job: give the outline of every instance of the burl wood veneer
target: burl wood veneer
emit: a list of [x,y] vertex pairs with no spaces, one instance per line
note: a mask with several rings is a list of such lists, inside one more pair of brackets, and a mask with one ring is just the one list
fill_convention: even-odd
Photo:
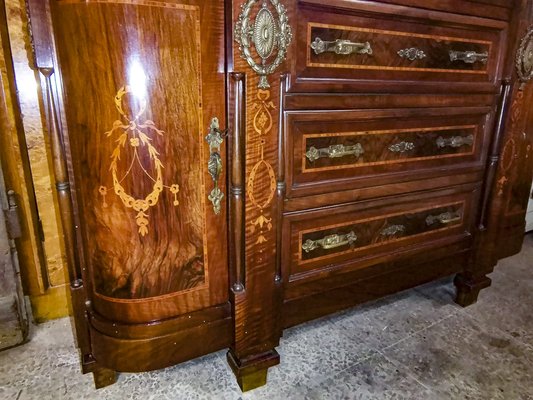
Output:
[[94,372],[97,388],[114,382],[116,372],[157,369],[228,347],[228,361],[243,391],[265,384],[267,369],[281,361],[275,349],[284,328],[366,301],[456,273],[457,302],[464,306],[474,303],[499,258],[519,252],[533,168],[532,92],[533,57],[533,1],[342,0],[86,0],[28,0],[35,58],[45,101],[69,265],[77,334],[84,372]]

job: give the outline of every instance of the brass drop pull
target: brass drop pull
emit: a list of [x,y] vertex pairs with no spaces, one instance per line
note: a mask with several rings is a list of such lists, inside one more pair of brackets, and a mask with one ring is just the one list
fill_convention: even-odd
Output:
[[461,213],[459,211],[455,212],[448,212],[442,213],[438,215],[430,215],[426,218],[426,222],[427,226],[429,226],[433,225],[438,222],[438,223],[443,224],[448,224],[456,222],[461,221],[462,217]]
[[220,148],[226,135],[226,132],[220,131],[218,118],[212,118],[209,134],[205,138],[209,145],[210,151],[210,157],[208,163],[208,171],[214,183],[214,187],[207,198],[212,202],[215,214],[220,214],[221,210],[221,203],[224,197],[224,195],[220,189],[218,184],[223,168],[223,164],[220,152]]
[[464,63],[471,64],[478,62],[485,64],[487,63],[489,54],[486,52],[482,53],[478,53],[474,51],[449,51],[450,61],[454,62],[457,61],[463,61]]
[[437,147],[442,148],[448,147],[457,148],[467,145],[472,146],[474,142],[474,135],[470,135],[465,137],[460,136],[456,136],[448,138],[439,137],[436,142]]
[[320,38],[316,37],[314,41],[309,45],[314,51],[316,55],[321,54],[327,52],[331,52],[340,55],[365,54],[372,55],[372,48],[369,42],[359,43],[352,42],[347,40],[338,39],[334,41],[324,41]]
[[357,241],[357,235],[352,231],[347,234],[340,235],[338,234],[328,235],[321,239],[317,240],[313,240],[309,239],[302,245],[302,249],[307,253],[308,253],[320,247],[321,248],[326,250],[344,246],[347,245],[351,245]]
[[333,158],[338,158],[352,155],[356,157],[360,157],[365,152],[361,144],[357,143],[357,144],[348,146],[341,144],[336,145],[332,145],[326,148],[322,148],[318,149],[314,147],[310,147],[306,153],[306,157],[312,162],[324,157]]

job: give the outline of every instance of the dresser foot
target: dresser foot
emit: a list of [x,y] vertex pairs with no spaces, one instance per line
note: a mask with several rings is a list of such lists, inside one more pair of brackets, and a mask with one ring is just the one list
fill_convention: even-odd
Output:
[[95,388],[98,389],[114,384],[117,380],[117,375],[116,371],[110,369],[104,368],[98,368],[93,371],[92,370]]
[[486,276],[476,277],[477,278],[465,276],[459,273],[454,279],[454,283],[457,289],[457,292],[455,302],[463,307],[469,306],[477,302],[478,296],[481,290],[490,286],[491,284],[491,279]]
[[279,364],[280,358],[276,350],[273,350],[259,355],[239,360],[231,350],[227,354],[227,360],[237,379],[238,384],[243,392],[249,391],[259,387],[264,386],[267,382],[267,376],[268,368]]

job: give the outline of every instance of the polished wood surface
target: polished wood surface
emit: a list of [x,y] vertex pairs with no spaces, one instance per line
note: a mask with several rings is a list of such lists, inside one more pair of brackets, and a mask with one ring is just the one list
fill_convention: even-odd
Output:
[[[396,183],[403,179],[413,180],[413,172],[425,171],[430,176],[435,178],[453,168],[482,166],[485,162],[491,124],[492,113],[490,108],[463,108],[452,109],[407,109],[356,111],[292,111],[287,113],[286,128],[288,132],[286,145],[290,152],[287,178],[289,198],[310,194],[331,192],[380,184]],[[310,148],[324,149],[339,145],[360,147],[360,153],[354,155],[314,158],[310,156]],[[471,141],[453,148],[449,141],[454,138],[461,140],[471,136]]]
[[[283,248],[285,273],[290,282],[305,279],[324,270],[342,272],[352,269],[359,264],[368,269],[368,259],[374,259],[376,264],[395,251],[402,249],[424,248],[441,238],[453,238],[460,240],[473,234],[475,213],[473,207],[479,196],[479,188],[468,186],[436,194],[426,193],[415,196],[405,196],[382,202],[370,201],[312,211],[286,214],[284,221],[284,244]],[[351,231],[357,237],[352,243],[325,249],[318,246],[310,251],[306,244],[307,240],[319,240],[330,235],[344,235]],[[436,218],[450,212],[440,220]]]
[[[471,92],[487,91],[496,85],[501,73],[508,27],[507,22],[490,19],[474,18],[448,13],[429,13],[417,8],[409,8],[378,2],[363,2],[334,1],[326,3],[313,1],[298,2],[298,17],[294,49],[295,54],[291,69],[295,82],[292,91],[299,92],[336,91],[341,92],[368,91],[413,93],[417,91],[435,93],[435,87],[444,82],[450,82],[446,92],[467,90]],[[329,53],[315,54],[310,45],[318,36],[323,40],[347,40],[357,43],[369,42],[373,54],[356,54],[348,55]],[[487,63],[451,61],[449,51],[473,51],[477,53],[488,53]],[[425,53],[426,58],[411,61],[398,55],[399,50],[417,49]]]
[[[95,295],[94,304],[97,311],[109,318],[138,322],[168,317],[219,303],[226,299],[225,234],[225,214],[215,216],[207,198],[211,183],[207,170],[207,145],[204,138],[209,130],[211,118],[216,117],[224,121],[224,96],[217,99],[209,93],[223,92],[224,76],[218,70],[223,63],[223,48],[216,51],[208,50],[205,40],[221,34],[223,18],[201,18],[204,9],[212,13],[220,11],[207,4],[148,3],[98,2],[54,2],[52,12],[56,37],[73,37],[73,41],[56,41],[65,97],[65,114],[76,181],[80,182],[77,195],[80,206],[87,266]],[[218,233],[207,226],[219,226]],[[77,79],[81,76],[95,79]]]
[[[208,197],[214,184],[208,170],[210,147],[206,141],[213,119],[217,117],[222,135],[226,124],[224,22],[224,5],[214,1],[73,1],[29,2],[37,66],[45,79],[49,110],[47,117],[58,160],[55,176],[61,178],[58,192],[72,189],[72,210],[65,213],[64,227],[77,227],[71,242],[72,256],[71,290],[84,372],[93,372],[97,386],[113,383],[109,371],[135,371],[162,368],[230,345],[232,336],[228,288],[226,195],[222,201],[221,211],[218,215]],[[226,194],[226,143],[216,149],[224,160],[218,186]],[[202,338],[189,343],[191,337]]]

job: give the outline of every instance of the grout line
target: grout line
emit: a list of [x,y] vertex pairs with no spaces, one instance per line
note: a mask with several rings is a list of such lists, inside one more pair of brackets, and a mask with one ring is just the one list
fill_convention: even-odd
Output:
[[418,379],[418,377],[412,373],[409,367],[405,365],[394,359],[389,358],[385,354],[380,351],[378,351],[380,355],[396,367],[401,368],[401,371],[408,377],[412,379],[417,383],[427,390],[434,392],[433,388],[429,386],[428,386]]
[[428,330],[438,324],[458,314],[456,313],[458,312],[454,312],[438,320],[431,323],[425,327],[421,329],[414,331],[403,338],[399,340],[394,343],[382,348],[377,350],[380,352],[387,350],[409,339],[418,334]]

